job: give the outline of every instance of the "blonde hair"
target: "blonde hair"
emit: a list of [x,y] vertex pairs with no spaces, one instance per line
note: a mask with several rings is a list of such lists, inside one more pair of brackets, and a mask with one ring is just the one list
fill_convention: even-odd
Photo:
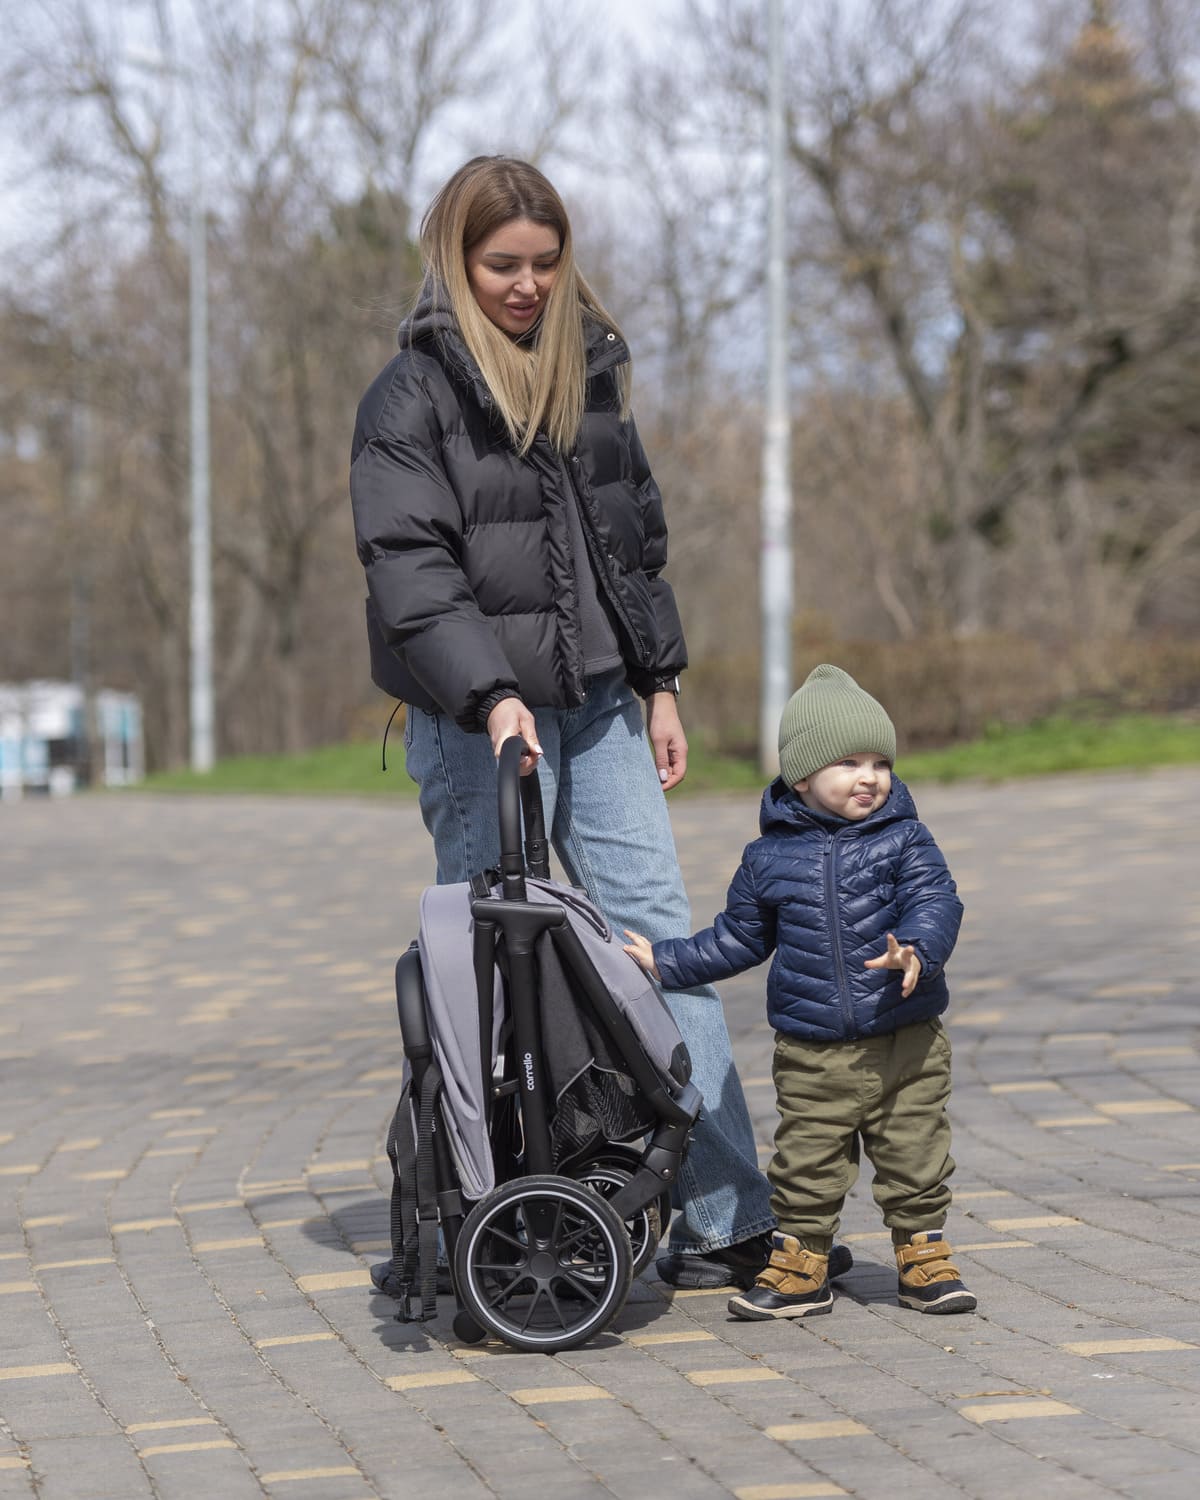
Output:
[[[560,452],[569,451],[575,443],[583,416],[587,375],[587,357],[584,333],[585,314],[619,338],[620,330],[577,269],[568,217],[559,195],[540,171],[522,160],[500,156],[481,156],[468,161],[446,182],[431,203],[420,225],[420,246],[425,275],[417,299],[447,302],[463,339],[499,409],[515,447],[523,457],[541,429]],[[490,321],[476,301],[466,270],[466,253],[505,224],[522,219],[553,228],[559,236],[560,254],[555,279],[531,341],[518,343]],[[617,372],[621,418],[629,414],[630,370],[627,361]]]

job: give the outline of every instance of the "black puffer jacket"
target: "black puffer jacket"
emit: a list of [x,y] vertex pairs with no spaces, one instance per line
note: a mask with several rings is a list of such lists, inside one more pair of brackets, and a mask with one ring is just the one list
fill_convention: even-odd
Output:
[[481,730],[499,694],[516,693],[530,706],[572,707],[583,700],[582,643],[575,577],[566,510],[574,487],[596,576],[613,609],[629,682],[641,694],[686,667],[686,650],[671,587],[659,576],[666,559],[666,531],[661,499],[632,421],[621,421],[614,369],[629,357],[618,337],[591,325],[585,411],[576,448],[565,459],[540,435],[525,459],[516,454],[491,396],[450,315],[424,307],[401,330],[401,351],[384,369],[360,402],[352,450],[351,489],[358,553],[366,571],[373,674],[377,684],[413,705],[443,710],[468,730]]

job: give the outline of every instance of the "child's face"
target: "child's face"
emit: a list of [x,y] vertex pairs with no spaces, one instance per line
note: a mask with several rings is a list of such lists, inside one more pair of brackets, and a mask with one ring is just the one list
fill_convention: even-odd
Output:
[[806,806],[827,812],[851,821],[861,821],[885,803],[890,793],[892,776],[890,762],[873,752],[858,752],[822,769],[796,783],[795,788]]

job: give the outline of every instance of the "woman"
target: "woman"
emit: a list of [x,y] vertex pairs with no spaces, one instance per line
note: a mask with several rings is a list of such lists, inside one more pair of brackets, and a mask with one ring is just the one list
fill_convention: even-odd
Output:
[[[667,550],[662,503],[631,418],[629,356],[620,331],[576,268],[569,221],[556,191],[535,167],[507,157],[479,157],[462,166],[436,196],[420,229],[424,277],[414,310],[400,330],[400,349],[360,403],[353,447],[351,487],[359,556],[367,575],[375,680],[407,704],[406,759],[436,851],[439,882],[458,882],[498,861],[494,754],[515,733],[531,747],[521,771],[538,773],[552,843],[570,879],[584,886],[612,922],[660,939],[691,927],[663,793],[685,777],[688,748],[675,703],[686,651],[671,588],[661,577]],[[667,997],[689,1049],[705,1108],[680,1180],[668,1254],[657,1263],[662,1279],[681,1287],[749,1286],[766,1260],[774,1221],[718,996],[708,987]]]

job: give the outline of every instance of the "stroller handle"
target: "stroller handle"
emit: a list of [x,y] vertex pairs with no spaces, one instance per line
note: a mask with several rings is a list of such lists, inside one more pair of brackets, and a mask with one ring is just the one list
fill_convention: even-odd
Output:
[[500,843],[500,869],[505,898],[525,900],[524,878],[527,864],[529,875],[549,880],[549,849],[546,837],[542,799],[536,770],[525,776],[520,775],[520,759],[529,751],[526,742],[517,735],[503,741],[498,760],[498,804]]

